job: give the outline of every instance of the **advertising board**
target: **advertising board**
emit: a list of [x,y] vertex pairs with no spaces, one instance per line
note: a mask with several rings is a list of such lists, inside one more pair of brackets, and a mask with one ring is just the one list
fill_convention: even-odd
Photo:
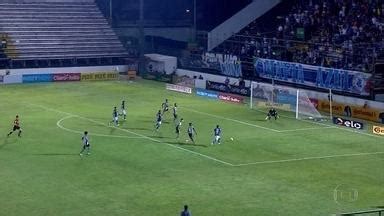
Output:
[[184,93],[191,94],[192,92],[192,88],[178,85],[170,84],[167,83],[166,85],[166,89],[168,90]]

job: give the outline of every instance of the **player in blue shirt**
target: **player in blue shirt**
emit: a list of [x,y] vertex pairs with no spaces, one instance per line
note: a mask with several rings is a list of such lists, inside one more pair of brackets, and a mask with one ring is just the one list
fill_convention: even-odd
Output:
[[84,134],[81,139],[82,139],[82,143],[83,145],[82,149],[80,153],[80,156],[83,156],[83,152],[86,150],[87,151],[87,155],[90,155],[90,145],[89,141],[88,132],[86,131],[85,130]]
[[215,129],[214,127],[214,139],[211,144],[212,144],[212,145],[216,143],[221,144],[221,133],[222,131],[220,127],[219,126],[218,124]]
[[158,131],[162,123],[162,115],[161,110],[159,110],[156,115],[156,126],[155,124],[156,131]]
[[198,134],[197,133],[195,129],[192,124],[193,123],[189,123],[189,126],[187,130],[188,135],[191,141],[195,144],[194,136]]
[[125,121],[126,119],[126,114],[127,116],[126,109],[125,101],[124,99],[121,103],[121,116],[122,114]]
[[115,126],[119,126],[118,118],[118,114],[117,107],[114,107],[112,114],[112,121],[108,124],[111,125],[109,124],[114,123]]
[[192,216],[192,215],[188,209],[188,205],[184,205],[184,209],[180,214],[180,216]]

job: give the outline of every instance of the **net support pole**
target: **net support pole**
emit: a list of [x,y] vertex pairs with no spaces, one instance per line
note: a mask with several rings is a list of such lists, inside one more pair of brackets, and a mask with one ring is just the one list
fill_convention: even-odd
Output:
[[253,109],[253,81],[250,81],[250,108]]
[[332,92],[332,91],[333,90],[329,89],[329,100],[330,108],[329,106],[330,112],[329,110],[330,116],[331,121],[333,117],[332,99],[333,97]]
[[296,96],[296,110],[295,111],[296,115],[296,119],[300,118],[299,117],[298,113],[299,115],[299,89],[297,89]]

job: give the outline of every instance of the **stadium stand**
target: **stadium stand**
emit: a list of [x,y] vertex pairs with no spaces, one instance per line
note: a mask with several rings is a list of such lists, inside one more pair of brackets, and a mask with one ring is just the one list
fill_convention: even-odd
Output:
[[298,0],[294,1],[286,1],[280,4],[285,4],[284,10],[278,8],[278,13],[271,11],[262,18],[258,19],[218,47],[213,51],[237,55],[252,62],[252,57],[259,57],[290,61],[314,65],[368,72],[372,72],[375,61],[384,55],[383,31],[384,25],[384,5],[379,1],[375,0],[371,1],[365,0],[353,1],[333,0],[323,1],[319,0],[305,1]]
[[40,60],[58,60],[58,64],[65,64],[65,59],[69,65],[83,59],[85,63],[92,61],[99,62],[127,57],[128,54],[119,39],[102,14],[94,1],[78,1],[70,0],[60,1],[14,0],[5,0],[0,2],[0,34],[5,34],[7,39],[7,47],[4,51],[7,57],[11,59],[13,63],[33,61],[37,67],[49,66],[53,61],[45,63],[49,65],[42,65]]

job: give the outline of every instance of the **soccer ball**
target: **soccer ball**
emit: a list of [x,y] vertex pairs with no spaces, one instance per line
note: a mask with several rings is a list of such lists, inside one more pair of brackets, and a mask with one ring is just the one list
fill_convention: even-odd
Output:
[[234,141],[234,138],[232,137],[229,139],[232,141]]
[[188,138],[187,140],[184,142],[188,142]]

